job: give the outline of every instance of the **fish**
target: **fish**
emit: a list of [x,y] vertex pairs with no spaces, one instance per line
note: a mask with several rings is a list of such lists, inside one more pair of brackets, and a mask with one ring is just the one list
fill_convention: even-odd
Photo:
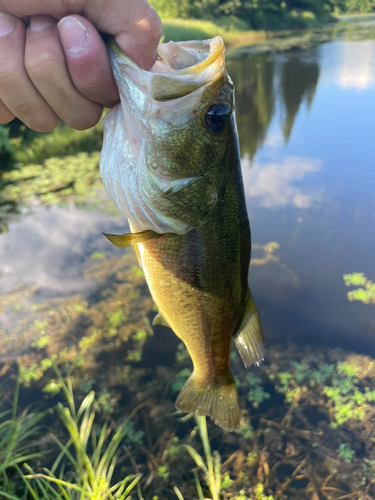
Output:
[[157,62],[149,72],[140,68],[112,41],[107,43],[112,68],[122,101],[109,111],[104,119],[104,137],[100,163],[100,172],[106,191],[129,221],[131,233],[120,235],[104,234],[111,243],[118,247],[134,246],[152,296],[159,310],[152,324],[169,326],[185,345],[193,362],[193,372],[177,397],[176,409],[202,416],[210,416],[216,424],[229,431],[236,430],[242,421],[235,381],[230,369],[231,342],[233,338],[245,366],[261,363],[264,356],[264,343],[259,315],[248,285],[248,277],[251,249],[251,237],[242,179],[238,135],[236,126],[234,87],[225,67],[225,46],[220,36],[209,40],[159,44]]

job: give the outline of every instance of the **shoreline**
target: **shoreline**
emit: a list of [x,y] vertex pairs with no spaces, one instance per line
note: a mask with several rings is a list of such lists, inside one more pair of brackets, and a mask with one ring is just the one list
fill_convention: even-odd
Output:
[[275,52],[300,48],[304,49],[316,44],[323,43],[330,40],[330,36],[329,27],[332,27],[340,23],[370,19],[375,19],[375,13],[371,14],[335,16],[333,21],[328,23],[321,23],[313,27],[307,28],[288,29],[271,31],[272,30],[229,30],[211,21],[205,21],[193,19],[188,20],[176,18],[176,19],[163,19],[163,35],[162,42],[167,42],[171,40],[176,42],[181,41],[199,39],[208,39],[218,35],[223,38],[227,51],[227,57],[237,57],[268,52]]

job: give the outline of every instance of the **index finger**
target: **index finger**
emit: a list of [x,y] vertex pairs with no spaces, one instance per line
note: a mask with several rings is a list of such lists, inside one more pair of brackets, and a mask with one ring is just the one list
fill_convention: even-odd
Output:
[[79,14],[91,21],[98,30],[107,34],[113,35],[125,54],[131,58],[141,67],[147,70],[151,68],[157,57],[157,48],[161,35],[161,22],[159,16],[146,0],[47,0],[0,0],[0,10],[8,12],[18,17],[24,17],[37,14],[48,14],[60,19],[70,14]]

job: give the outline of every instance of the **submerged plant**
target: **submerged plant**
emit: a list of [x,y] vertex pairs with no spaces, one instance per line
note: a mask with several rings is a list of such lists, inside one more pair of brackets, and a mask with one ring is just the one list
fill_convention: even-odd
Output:
[[347,293],[347,297],[349,301],[360,301],[366,304],[375,304],[375,283],[367,279],[363,273],[358,273],[354,272],[354,273],[342,275],[346,286],[356,286],[360,287]]

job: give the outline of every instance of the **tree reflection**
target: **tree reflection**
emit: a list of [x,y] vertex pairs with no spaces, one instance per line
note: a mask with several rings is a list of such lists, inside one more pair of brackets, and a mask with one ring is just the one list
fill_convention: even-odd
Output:
[[297,51],[278,55],[263,54],[255,55],[248,58],[231,61],[228,65],[228,70],[234,81],[236,88],[237,121],[240,138],[242,154],[247,153],[252,160],[258,148],[264,143],[270,123],[277,110],[281,110],[282,129],[285,142],[289,140],[295,119],[303,102],[310,108],[313,101],[319,78],[319,48],[315,48],[308,51]]
[[263,143],[267,134],[267,130],[275,110],[275,98],[273,85],[274,79],[274,59],[265,55],[258,55],[245,59],[241,59],[233,61],[228,64],[228,70],[234,82],[236,89],[236,103],[237,113],[236,118],[240,137],[242,153],[247,153],[252,159],[257,150]]
[[318,49],[314,49],[308,52],[310,56],[308,60],[299,52],[290,54],[283,64],[281,68],[280,88],[279,92],[282,103],[284,117],[282,127],[284,138],[286,142],[289,140],[295,119],[303,101],[307,102],[306,103],[309,110],[313,101],[319,78]]

